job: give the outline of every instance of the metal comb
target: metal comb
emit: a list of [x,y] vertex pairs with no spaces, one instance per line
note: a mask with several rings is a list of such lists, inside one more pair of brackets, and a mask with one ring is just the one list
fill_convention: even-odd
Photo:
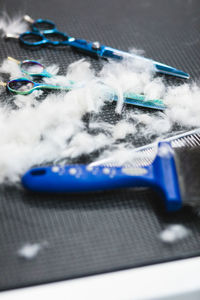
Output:
[[[133,149],[133,157],[130,162],[125,164],[125,166],[129,167],[130,166],[145,166],[151,164],[156,154],[158,141],[150,144]],[[183,132],[177,135],[166,138],[162,141],[170,142],[172,148],[187,147],[191,147],[200,146],[200,128],[196,128],[198,129],[190,130],[192,131]],[[91,167],[101,165],[107,166],[109,167],[116,166],[120,165],[120,163],[116,161],[115,160],[114,162],[112,158],[106,158],[108,159],[99,160],[94,162],[90,164]]]

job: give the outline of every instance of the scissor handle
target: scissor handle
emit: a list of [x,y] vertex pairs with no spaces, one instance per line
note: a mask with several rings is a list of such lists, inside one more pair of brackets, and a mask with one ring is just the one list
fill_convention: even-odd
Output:
[[47,43],[47,39],[41,34],[38,32],[34,32],[28,31],[24,33],[19,36],[19,38],[20,42],[28,46],[39,46]]
[[71,37],[62,32],[55,30],[51,32],[44,32],[43,35],[46,40],[47,43],[51,45],[71,45],[71,42],[74,41],[74,38]]
[[16,94],[27,95],[25,94],[30,94],[37,86],[38,85],[34,82],[26,78],[23,77],[21,78],[14,79],[8,82],[7,81],[7,86],[8,90]]
[[53,33],[51,32],[57,31],[55,23],[49,20],[40,19],[36,19],[38,20],[34,21],[32,25],[31,26],[31,27],[34,32],[47,33]]
[[56,30],[55,31],[41,34],[42,33],[36,32],[31,32],[31,31],[21,34],[19,38],[22,43],[28,46],[41,46],[45,44],[48,44],[56,46],[57,45],[71,45],[71,40],[73,40],[75,39],[68,36],[64,33],[63,33]]

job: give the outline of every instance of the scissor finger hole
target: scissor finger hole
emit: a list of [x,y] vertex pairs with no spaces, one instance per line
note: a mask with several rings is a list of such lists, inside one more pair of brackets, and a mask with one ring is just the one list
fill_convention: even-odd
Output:
[[42,32],[50,30],[54,30],[55,28],[55,24],[53,22],[45,20],[41,20],[40,22],[40,20],[36,22],[33,25],[33,29]]
[[22,71],[26,72],[24,73],[35,74],[39,74],[43,72],[44,70],[44,66],[41,64],[37,62],[33,61],[25,61],[21,63],[21,67]]
[[34,86],[34,83],[31,81],[23,79],[24,80],[13,80],[8,83],[8,88],[13,91],[20,92],[27,92],[31,90]]
[[49,33],[45,34],[44,32],[43,36],[44,35],[46,39],[50,40],[52,42],[56,42],[61,43],[65,41],[68,41],[68,36],[64,34],[57,32],[53,32],[55,33]]
[[40,42],[44,39],[43,38],[40,34],[36,33],[33,33],[29,32],[31,33],[26,33],[21,35],[21,37],[20,37],[22,41],[26,44],[26,43],[28,44],[32,44]]

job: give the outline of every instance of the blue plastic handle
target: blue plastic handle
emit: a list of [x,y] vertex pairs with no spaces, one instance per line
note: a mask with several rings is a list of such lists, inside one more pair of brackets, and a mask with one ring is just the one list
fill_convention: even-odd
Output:
[[166,209],[169,211],[175,211],[181,208],[182,204],[178,183],[178,179],[172,149],[169,143],[161,142],[158,147],[158,152],[154,161],[151,165],[143,167],[112,167],[98,166],[92,167],[85,165],[70,165],[62,167],[58,166],[53,166],[34,168],[28,171],[22,178],[22,183],[24,187],[32,191],[52,193],[70,193],[85,192],[110,190],[118,188],[137,187],[152,187],[164,197]]

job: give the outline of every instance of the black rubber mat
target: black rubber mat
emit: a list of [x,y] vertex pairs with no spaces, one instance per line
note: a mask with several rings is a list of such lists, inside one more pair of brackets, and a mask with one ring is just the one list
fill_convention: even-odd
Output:
[[[143,191],[126,190],[77,196],[54,196],[34,194],[29,193],[15,187],[6,188],[2,186],[0,190],[0,286],[1,290],[107,272],[200,255],[200,218],[187,207],[181,212],[170,215],[166,214],[160,205],[161,199],[149,190]],[[7,10],[8,14],[13,14],[17,11],[27,13],[34,18],[47,18],[55,21],[59,29],[73,36],[91,40],[98,40],[105,44],[124,50],[132,48],[144,49],[147,56],[184,70],[192,75],[192,80],[198,80],[200,73],[200,42],[199,35],[200,21],[199,17],[200,9],[200,0],[176,0],[172,1],[164,0],[112,0],[108,1],[80,0],[74,1],[70,0],[26,1],[0,0],[0,7]],[[57,63],[63,67],[84,56],[69,49],[55,49],[45,48],[34,51],[24,48],[15,40],[5,42],[2,38],[0,44],[0,57],[1,61],[9,55],[21,60],[28,58],[37,59],[42,58],[46,64]],[[172,223],[183,224],[191,230],[191,234],[185,239],[170,246],[162,243],[157,236],[167,225]],[[17,255],[17,251],[26,243],[43,243],[44,247],[34,260],[24,260]],[[114,123],[118,119],[109,108],[103,117]],[[101,62],[91,59],[95,68],[101,67]],[[1,96],[1,101],[6,101],[6,93]]]

